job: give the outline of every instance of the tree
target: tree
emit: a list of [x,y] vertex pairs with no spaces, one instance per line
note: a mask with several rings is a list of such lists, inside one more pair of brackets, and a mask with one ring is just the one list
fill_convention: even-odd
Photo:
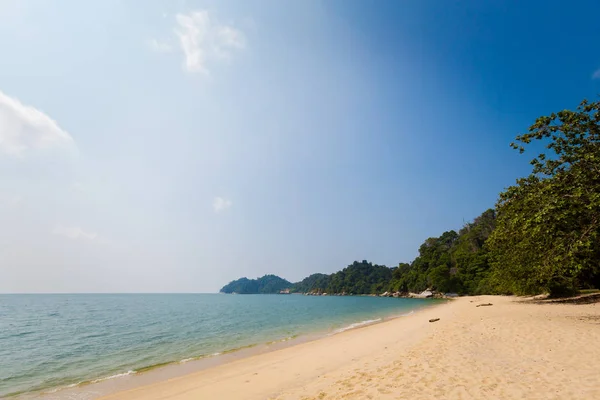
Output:
[[550,152],[540,154],[531,161],[532,173],[501,193],[497,205],[497,225],[488,242],[491,252],[493,271],[492,282],[498,291],[523,294],[547,291],[556,295],[571,292],[580,286],[591,284],[597,279],[600,271],[600,102],[590,103],[584,100],[575,111],[566,110],[538,118],[526,133],[517,137],[518,144],[512,143],[512,147],[523,153],[526,146],[535,140],[543,141]]

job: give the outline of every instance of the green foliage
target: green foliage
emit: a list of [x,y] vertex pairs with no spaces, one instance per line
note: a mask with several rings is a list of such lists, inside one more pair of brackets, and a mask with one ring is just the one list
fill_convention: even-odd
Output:
[[377,265],[364,260],[360,262],[357,261],[340,271],[330,275],[320,274],[314,274],[295,284],[292,290],[297,292],[310,293],[308,292],[339,294],[343,293],[350,294],[377,294],[386,291],[392,276],[392,269],[385,266]]
[[304,279],[300,282],[294,284],[291,290],[294,292],[304,293],[308,293],[312,292],[319,293],[326,292],[327,289],[331,280],[331,275],[324,274],[320,273],[316,273],[311,275]]
[[407,264],[401,264],[393,271],[393,278],[390,284],[390,290],[404,292],[420,292],[428,288],[434,289],[441,292],[455,292],[463,294],[477,294],[485,291],[485,280],[489,272],[488,254],[485,243],[495,225],[495,211],[490,209],[486,211],[472,222],[467,224],[457,233],[453,231],[445,232],[442,236],[429,238],[421,245],[418,256],[411,265]]
[[221,288],[220,292],[225,293],[252,294],[266,294],[279,293],[279,291],[292,287],[292,283],[275,275],[266,275],[257,279],[243,278],[233,281]]
[[547,291],[557,295],[574,291],[577,287],[596,284],[600,271],[600,102],[590,103],[583,101],[576,111],[565,110],[546,117],[541,117],[529,128],[529,132],[517,137],[519,144],[510,144],[523,154],[525,145],[535,140],[545,141],[549,154],[540,154],[531,161],[533,168],[532,173],[501,193],[497,204],[498,218],[497,228],[490,237],[489,246],[492,252],[493,273],[490,282],[498,292],[525,294]]

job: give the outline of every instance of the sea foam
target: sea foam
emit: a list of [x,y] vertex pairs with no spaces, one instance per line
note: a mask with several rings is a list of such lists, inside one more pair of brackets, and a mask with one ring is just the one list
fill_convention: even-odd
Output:
[[101,378],[95,379],[96,380],[91,380],[90,383],[96,383],[112,379],[123,377],[134,374],[137,372],[133,370],[129,370],[129,371],[122,373],[117,374]]
[[373,324],[382,320],[381,318],[377,318],[379,319],[366,320],[348,325],[348,326],[336,330],[332,333],[335,334],[340,333],[349,330],[357,328],[368,325]]

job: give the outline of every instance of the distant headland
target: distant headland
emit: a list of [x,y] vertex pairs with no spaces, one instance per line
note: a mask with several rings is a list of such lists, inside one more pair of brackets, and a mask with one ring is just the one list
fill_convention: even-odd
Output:
[[311,275],[299,282],[293,283],[273,274],[254,279],[242,278],[233,281],[223,287],[219,292],[230,294],[300,294],[322,296],[370,295],[388,297],[402,297],[423,298],[457,296],[453,293],[444,294],[430,289],[426,289],[418,293],[412,293],[408,291],[393,290],[394,272],[398,269],[374,264],[365,260],[361,262],[356,261],[341,271],[330,275],[318,273]]

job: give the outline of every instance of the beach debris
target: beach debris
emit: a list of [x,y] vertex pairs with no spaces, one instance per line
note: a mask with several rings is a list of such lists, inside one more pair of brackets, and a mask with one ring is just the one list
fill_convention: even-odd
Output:
[[483,303],[478,305],[475,307],[486,306],[491,306],[494,304],[490,303]]
[[432,319],[429,319],[429,322],[432,323],[440,320],[440,318],[436,318]]

